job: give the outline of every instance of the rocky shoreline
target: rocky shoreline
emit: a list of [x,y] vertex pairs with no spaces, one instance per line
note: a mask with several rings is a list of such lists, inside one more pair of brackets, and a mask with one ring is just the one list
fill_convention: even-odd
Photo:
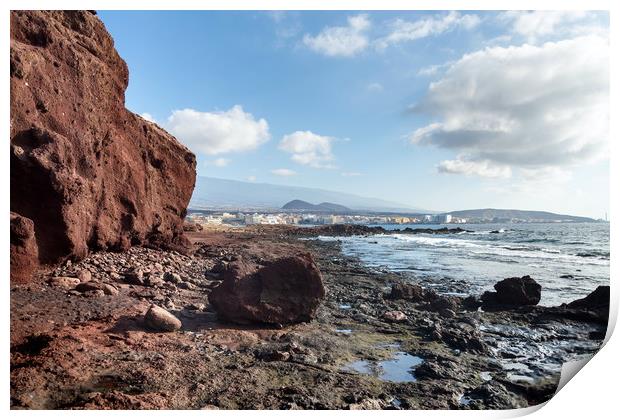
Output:
[[[366,268],[353,258],[343,256],[338,243],[303,239],[288,230],[249,228],[228,231],[187,233],[194,244],[189,254],[138,247],[120,253],[96,252],[79,262],[42,270],[29,285],[14,285],[11,290],[11,408],[16,409],[144,409],[148,408],[229,409],[502,409],[532,406],[548,400],[556,390],[561,362],[593,353],[599,348],[607,326],[600,307],[589,301],[551,309],[532,305],[477,310],[479,300],[446,297],[425,289],[408,288],[409,280],[396,273]],[[326,293],[311,321],[287,325],[267,324],[240,325],[223,320],[207,297],[224,279],[222,265],[250,260],[266,266],[273,255],[290,255],[309,252],[321,273]],[[165,312],[145,316],[155,305]]]

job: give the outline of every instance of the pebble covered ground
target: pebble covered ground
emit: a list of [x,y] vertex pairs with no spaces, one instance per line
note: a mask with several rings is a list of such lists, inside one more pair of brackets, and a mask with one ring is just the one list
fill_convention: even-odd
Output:
[[[11,287],[11,405],[13,409],[166,408],[205,409],[447,409],[516,408],[544,402],[555,393],[561,361],[594,352],[599,346],[604,325],[569,319],[545,310],[484,312],[417,304],[406,300],[387,298],[392,285],[404,280],[399,274],[364,268],[358,261],[341,255],[338,242],[300,241],[298,237],[275,230],[241,230],[192,233],[194,247],[190,255],[137,247],[123,253],[98,252],[81,261],[41,272],[36,283]],[[323,275],[327,295],[312,322],[278,328],[264,325],[240,326],[220,321],[209,303],[208,293],[221,282],[213,268],[240,255],[259,256],[268,252],[284,253],[294,247],[311,251]],[[181,322],[179,329],[164,315],[144,316],[154,304]],[[555,354],[542,354],[544,343],[557,343]]]

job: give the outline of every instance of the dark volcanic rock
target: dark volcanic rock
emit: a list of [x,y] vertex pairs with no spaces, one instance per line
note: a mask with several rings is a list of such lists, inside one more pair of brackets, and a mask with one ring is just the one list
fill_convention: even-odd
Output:
[[11,282],[20,283],[29,282],[38,265],[38,249],[36,243],[34,228],[34,223],[30,219],[23,217],[18,214],[11,212],[10,217],[10,272]]
[[408,300],[414,302],[418,302],[424,300],[424,289],[420,286],[416,284],[402,283],[395,283],[392,287],[390,292],[387,297],[389,299],[394,299],[392,300],[401,299]]
[[584,298],[576,300],[565,306],[570,309],[585,310],[594,313],[598,321],[607,322],[609,316],[610,296],[610,286],[600,286]]
[[223,282],[210,293],[209,300],[216,310],[219,316],[230,321],[244,324],[253,323],[286,324],[309,321],[313,317],[318,306],[325,294],[321,275],[312,257],[308,254],[264,260],[259,264],[239,259],[229,264],[227,269],[223,274]]
[[[93,249],[123,250],[134,244],[157,246],[178,246],[186,243],[183,234],[183,220],[195,181],[195,156],[173,137],[157,126],[128,111],[124,104],[124,93],[128,83],[128,68],[116,51],[112,39],[99,19],[93,13],[74,11],[12,11],[10,17],[10,78],[11,210],[32,221],[37,248],[28,243],[16,257],[16,261],[38,260],[42,263],[56,263],[67,258],[80,259]],[[16,271],[16,279],[27,279]]]
[[495,284],[496,292],[485,292],[481,297],[483,308],[487,308],[497,306],[507,306],[512,307],[537,305],[541,297],[541,285],[529,276],[520,277],[507,278]]

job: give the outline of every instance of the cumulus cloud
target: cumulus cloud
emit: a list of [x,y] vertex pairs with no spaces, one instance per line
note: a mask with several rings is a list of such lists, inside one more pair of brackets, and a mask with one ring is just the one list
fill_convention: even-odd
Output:
[[342,172],[341,175],[345,177],[355,177],[363,175],[359,172]]
[[283,168],[279,169],[275,169],[270,172],[273,174],[279,176],[288,177],[296,175],[296,172],[292,170]]
[[192,150],[210,155],[253,150],[270,138],[269,127],[266,119],[256,119],[252,114],[245,112],[240,105],[236,105],[229,110],[221,112],[202,112],[191,109],[175,110],[167,120],[166,128],[182,142]]
[[303,38],[303,42],[307,47],[316,52],[329,56],[337,56],[348,57],[353,56],[363,51],[369,45],[369,41],[367,33],[371,25],[367,15],[361,14],[362,15],[351,16],[347,18],[348,26],[326,27],[320,33],[315,36],[305,34]]
[[487,178],[507,178],[511,176],[511,170],[509,166],[496,165],[487,160],[477,161],[463,160],[458,158],[454,160],[446,160],[442,161],[436,166],[439,173],[460,174],[471,176],[477,176]]
[[334,158],[332,153],[331,144],[334,139],[331,137],[318,135],[309,131],[297,131],[283,137],[279,145],[279,149],[291,154],[292,160],[300,164],[318,168],[329,168],[333,167],[330,163]]
[[568,35],[578,33],[583,33],[584,25],[589,28],[593,28],[592,21],[596,16],[594,13],[585,11],[546,11],[539,10],[535,11],[508,11],[499,14],[499,21],[511,24],[511,31],[526,38],[530,42],[536,42],[537,38],[553,35]]
[[257,179],[257,177],[253,175],[246,177],[246,180],[249,182],[255,182]]
[[[549,42],[540,46],[498,47],[487,48],[464,56],[449,67],[439,81],[431,83],[425,98],[412,109],[418,112],[425,112],[437,118],[435,122],[416,130],[410,137],[412,144],[431,145],[456,151],[459,155],[458,160],[440,163],[439,171],[454,173],[467,173],[487,176],[494,173],[497,167],[514,167],[536,169],[551,167],[565,167],[599,159],[606,155],[608,146],[609,92],[609,45],[606,39],[596,36],[590,36],[556,42]],[[497,174],[508,174],[502,170]]]
[[444,33],[459,28],[467,29],[467,30],[475,28],[480,22],[480,18],[474,14],[462,14],[456,11],[452,11],[446,14],[436,15],[413,21],[408,21],[400,19],[396,19],[391,26],[391,31],[387,36],[380,38],[375,41],[377,48],[383,49],[392,44],[415,40]]

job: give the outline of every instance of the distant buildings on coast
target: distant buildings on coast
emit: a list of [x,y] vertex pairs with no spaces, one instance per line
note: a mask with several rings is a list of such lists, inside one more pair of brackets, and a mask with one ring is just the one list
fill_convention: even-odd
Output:
[[378,225],[385,224],[431,224],[468,223],[467,219],[453,217],[449,214],[413,216],[356,215],[348,215],[334,214],[287,212],[278,213],[216,212],[205,213],[201,212],[190,213],[187,217],[190,221],[204,225],[231,225],[235,226],[264,225],[315,225],[348,224]]

